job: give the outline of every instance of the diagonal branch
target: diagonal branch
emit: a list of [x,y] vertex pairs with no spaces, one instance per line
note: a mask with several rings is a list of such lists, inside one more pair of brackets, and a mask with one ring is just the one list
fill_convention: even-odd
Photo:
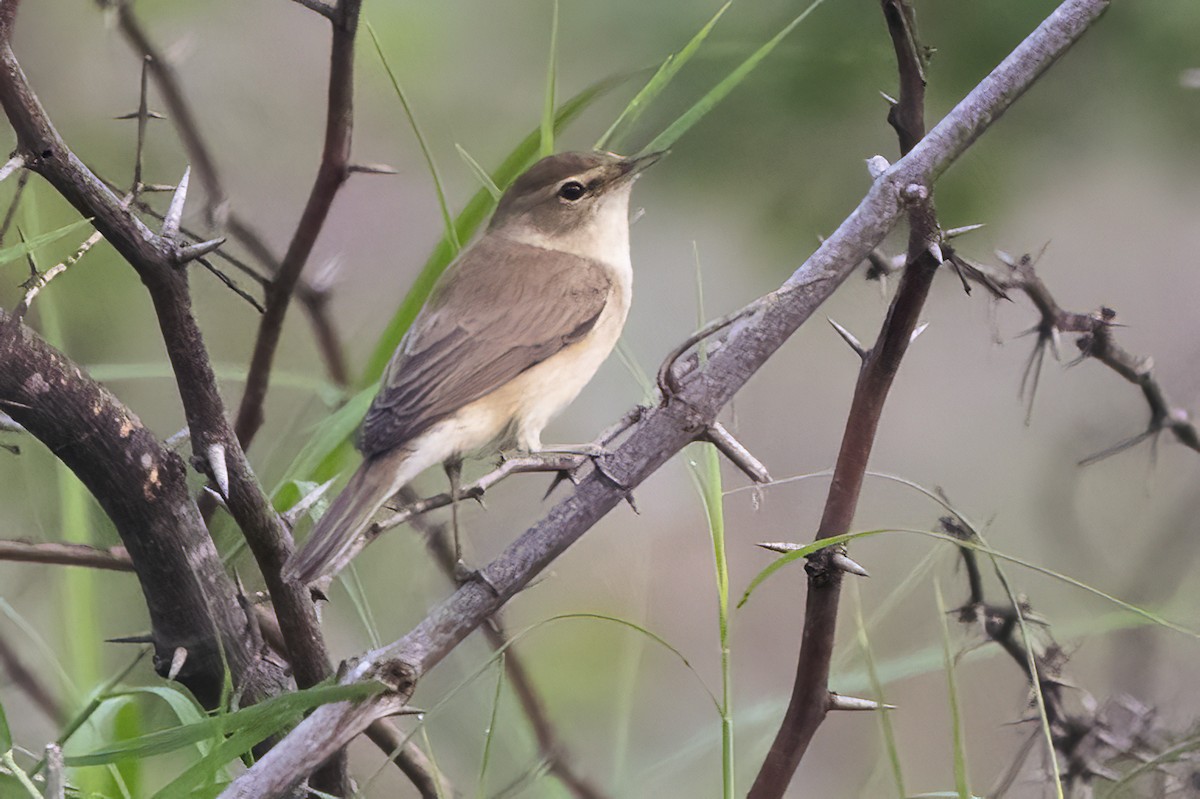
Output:
[[283,325],[293,294],[337,193],[348,177],[353,121],[353,79],[354,45],[361,0],[340,0],[336,14],[331,18],[332,34],[325,141],[320,165],[306,205],[280,267],[266,290],[266,309],[261,318],[243,395],[235,423],[235,430],[243,447],[248,446],[263,422],[263,409],[275,353],[282,335]]
[[781,288],[759,299],[730,330],[725,343],[664,405],[646,412],[626,439],[605,460],[604,474],[593,473],[485,569],[495,591],[475,580],[435,607],[421,623],[401,639],[363,655],[341,678],[346,682],[380,678],[392,690],[355,704],[337,703],[319,708],[226,789],[222,799],[277,797],[299,782],[321,755],[345,744],[374,720],[403,705],[418,679],[609,511],[621,504],[625,495],[696,437],[765,362],[869,254],[905,214],[905,187],[931,185],[1107,9],[1107,0],[1067,0],[901,160],[877,178],[857,208]]

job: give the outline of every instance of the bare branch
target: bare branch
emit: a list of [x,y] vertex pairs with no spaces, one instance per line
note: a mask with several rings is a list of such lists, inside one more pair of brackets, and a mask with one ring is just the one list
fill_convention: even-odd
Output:
[[13,561],[48,564],[80,566],[113,571],[132,572],[134,568],[128,552],[125,547],[100,548],[84,545],[53,542],[32,542],[17,540],[0,540],[0,561]]

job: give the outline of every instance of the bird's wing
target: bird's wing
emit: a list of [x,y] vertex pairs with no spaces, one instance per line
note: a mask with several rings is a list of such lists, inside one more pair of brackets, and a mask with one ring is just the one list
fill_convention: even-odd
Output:
[[391,450],[416,437],[438,421],[487,394],[586,335],[596,323],[608,299],[611,281],[603,265],[586,259],[515,242],[485,237],[464,253],[448,270],[388,364],[380,389],[361,426],[357,446],[367,457]]

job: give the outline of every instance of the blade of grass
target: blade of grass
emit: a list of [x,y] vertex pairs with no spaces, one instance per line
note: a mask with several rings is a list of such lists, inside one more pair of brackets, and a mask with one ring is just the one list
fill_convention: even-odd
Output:
[[[886,704],[883,685],[880,680],[868,634],[868,629],[862,614],[861,596],[858,581],[851,580],[849,585],[853,606],[858,641],[863,657],[874,698],[881,706]],[[908,795],[905,789],[901,763],[894,730],[891,723],[890,710],[886,707],[882,707],[877,713],[884,742],[884,746],[891,769],[897,796],[902,799]]]
[[262,703],[221,715],[208,717],[199,722],[152,732],[129,741],[122,741],[95,752],[67,757],[66,761],[69,766],[84,766],[108,763],[131,757],[142,758],[167,753],[198,742],[250,729],[256,732],[267,730],[260,740],[297,719],[302,714],[320,705],[336,702],[361,699],[386,689],[382,684],[362,683],[346,685],[323,685],[274,697]]
[[502,654],[496,662],[497,674],[495,689],[492,698],[492,705],[487,730],[486,728],[476,795],[480,799],[486,795],[486,781],[487,771],[490,760],[492,742],[494,737],[505,676],[504,663],[505,658]]
[[697,51],[721,17],[732,4],[732,0],[728,0],[677,54],[669,54],[651,78],[627,105],[595,144],[596,150],[606,150],[615,138],[619,142],[621,138],[616,136],[617,130],[623,126],[627,131],[670,83]]
[[379,59],[385,70],[412,130],[416,138],[433,182],[444,226],[444,235],[454,253],[461,249],[460,239],[453,219],[450,213],[443,186],[436,164],[410,104],[394,71],[385,55],[375,30],[368,20],[363,21]]
[[461,144],[455,143],[456,150],[480,184],[491,196],[494,201],[498,201],[502,195],[502,190],[496,185],[491,176],[466,150]]
[[557,58],[557,43],[559,27],[559,0],[553,0],[552,9],[551,36],[542,116],[540,126],[540,142],[539,151],[542,158],[555,153],[554,137],[555,129],[554,122]]
[[789,34],[811,13],[825,1],[815,0],[804,11],[770,40],[744,61],[656,137],[640,152],[644,154],[668,149],[692,127],[734,90],[776,47]]
[[966,747],[962,725],[954,659],[951,647],[948,615],[939,581],[934,579],[934,589],[941,628],[943,647],[943,659],[947,683],[947,695],[951,713],[953,748],[953,761],[956,791],[960,799],[971,799],[969,783]]
[[1200,736],[1193,736],[1165,750],[1122,775],[1117,781],[1113,783],[1103,795],[1107,799],[1113,799],[1130,786],[1134,780],[1153,771],[1163,764],[1181,760],[1184,756],[1200,750]]
[[[18,244],[11,245],[0,249],[0,265],[24,258],[34,253],[42,248],[86,227],[91,227],[91,218],[81,219],[49,232],[32,236]],[[22,211],[36,204],[30,201],[22,206]],[[36,230],[38,225],[27,223],[28,229]]]

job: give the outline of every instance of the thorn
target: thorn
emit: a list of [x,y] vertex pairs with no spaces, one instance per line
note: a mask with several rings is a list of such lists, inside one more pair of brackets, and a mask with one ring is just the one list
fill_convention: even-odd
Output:
[[185,647],[177,647],[173,654],[170,667],[168,672],[167,679],[171,681],[175,680],[187,660],[188,652]]
[[149,634],[110,638],[105,640],[106,643],[131,644],[153,644],[154,640],[153,636]]
[[911,344],[913,342],[928,328],[930,323],[926,322],[919,325],[911,334],[909,343]]
[[865,360],[867,356],[867,351],[861,343],[844,327],[831,318],[827,317],[827,320],[846,343],[857,353],[860,358]]
[[391,175],[398,174],[398,171],[393,167],[389,165],[380,163],[374,164],[351,164],[348,168],[348,172],[353,173]]
[[894,710],[896,706],[888,704],[882,704],[873,700],[843,695],[831,691],[828,698],[828,709],[832,711],[861,711]]
[[769,542],[759,542],[757,546],[777,553],[786,554],[803,548],[802,545],[792,543],[780,542],[771,543]]
[[148,119],[152,119],[163,120],[167,118],[164,115],[158,112],[147,110],[144,115],[137,111],[128,113],[113,117],[114,120],[126,120],[137,119],[143,116]]
[[935,241],[929,243],[926,250],[938,265],[942,264],[945,260],[939,243]]
[[184,427],[164,440],[164,446],[169,449],[178,449],[184,443],[190,439],[190,428]]
[[222,497],[226,499],[229,495],[229,484],[228,467],[226,461],[226,450],[224,444],[218,442],[209,445],[206,449],[205,456],[209,467],[209,471]]
[[976,231],[986,226],[985,223],[979,223],[953,228],[943,232],[943,237],[948,240]]
[[837,568],[845,572],[862,577],[869,577],[867,570],[843,553],[839,552],[835,552],[831,559],[831,563]]
[[215,489],[209,485],[205,485],[201,490],[211,497],[221,507],[228,511],[228,506],[223,496]]
[[145,193],[149,192],[154,193],[173,192],[177,187],[169,184],[142,184],[140,188],[141,193]]
[[175,253],[174,258],[176,265],[182,265],[205,256],[213,252],[225,243],[227,237],[220,237],[214,239],[199,243],[178,248]]
[[880,96],[890,105],[898,105],[898,100],[892,96],[883,91],[879,91]]
[[711,443],[755,483],[771,483],[771,478],[765,466],[719,422],[715,422],[706,428],[704,437]]
[[881,155],[874,155],[866,160],[867,169],[869,174],[873,180],[877,179],[887,171],[891,166],[890,162]]
[[187,194],[190,175],[190,164],[185,170],[179,182],[176,187],[168,209],[164,217],[160,235],[164,239],[172,242],[178,237]]
[[19,154],[11,157],[0,169],[0,181],[2,181],[14,172],[25,165],[25,157]]

